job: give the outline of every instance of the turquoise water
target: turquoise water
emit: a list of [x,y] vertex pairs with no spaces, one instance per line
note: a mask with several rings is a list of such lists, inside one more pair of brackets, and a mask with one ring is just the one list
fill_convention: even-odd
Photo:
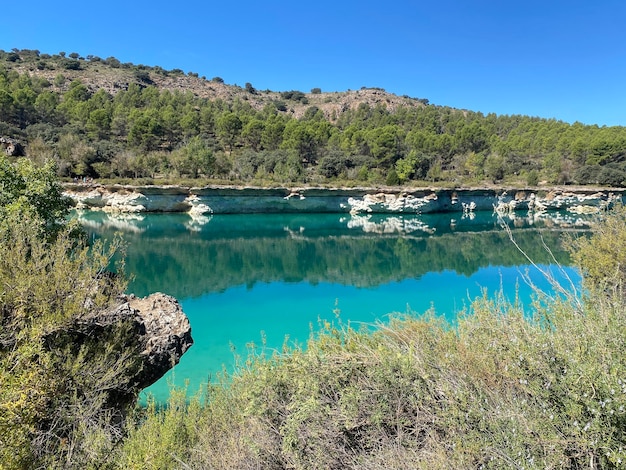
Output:
[[[392,313],[421,314],[431,308],[451,321],[486,289],[489,294],[501,289],[512,301],[516,295],[529,310],[533,291],[523,279],[526,274],[542,289],[549,291],[550,287],[543,277],[513,245],[493,214],[479,214],[465,218],[449,216],[352,217],[348,215],[275,215],[223,216],[195,219],[183,214],[113,217],[100,213],[79,214],[81,222],[93,236],[110,238],[120,230],[128,244],[127,269],[135,277],[128,290],[142,296],[159,290],[178,298],[191,322],[194,344],[174,369],[144,393],[152,393],[159,402],[166,399],[170,384],[185,385],[193,392],[223,369],[232,370],[236,355],[245,359],[248,346],[264,344],[267,349],[280,349],[284,342],[303,344],[322,319],[356,326],[384,320]],[[508,221],[518,243],[528,255],[545,269],[556,271],[552,255],[573,279],[579,280],[559,242],[563,230],[580,229],[581,221],[530,220],[519,219]],[[551,256],[546,253],[543,242],[553,251]]]

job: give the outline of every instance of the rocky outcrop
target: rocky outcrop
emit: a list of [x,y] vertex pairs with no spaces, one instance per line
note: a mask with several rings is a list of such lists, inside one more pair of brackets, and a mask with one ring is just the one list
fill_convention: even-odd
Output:
[[500,213],[508,213],[521,210],[537,212],[566,210],[579,213],[597,212],[623,199],[624,190],[610,190],[557,188],[548,190],[526,189],[397,189],[358,188],[338,189],[314,188],[266,188],[213,186],[201,188],[191,188],[175,186],[106,186],[77,184],[65,186],[65,194],[72,199],[77,209],[97,209],[110,212],[130,213],[147,212],[187,212],[195,216],[216,214],[269,213],[351,213],[416,214],[446,212],[496,211]]
[[179,362],[182,356],[194,342],[191,336],[191,326],[178,301],[172,297],[161,293],[156,293],[144,298],[129,297],[128,307],[135,312],[136,316],[143,326],[145,333],[140,340],[144,348],[142,352],[143,366],[141,373],[138,379],[141,388],[151,385],[159,379],[170,369]]
[[138,187],[123,186],[119,185],[105,186],[90,184],[67,185],[64,194],[73,200],[77,209],[95,209],[110,212],[128,213],[149,212],[187,212],[192,206],[191,202],[186,201],[190,195],[188,188],[173,186],[162,186],[156,187],[152,186]]
[[129,378],[128,388],[142,389],[154,383],[176,364],[193,343],[190,324],[179,303],[173,297],[160,293],[156,293],[144,298],[138,298],[133,295],[123,298],[121,303],[110,311],[95,313],[73,327],[77,333],[91,337],[102,337],[109,331],[125,324],[134,332],[124,347],[128,350],[135,350],[139,352],[139,363],[134,376]]
[[24,156],[24,149],[22,145],[16,140],[11,138],[5,137],[0,137],[0,146],[4,151],[7,156]]
[[621,200],[624,195],[620,192],[610,192],[580,189],[575,191],[555,189],[549,191],[517,190],[439,190],[428,192],[381,192],[373,194],[367,194],[360,198],[350,198],[348,202],[352,214],[367,213],[421,213],[489,211],[493,210],[501,214],[519,211],[531,211],[535,212],[567,210],[578,213],[591,213],[600,211]]
[[77,393],[84,395],[86,401],[93,400],[96,406],[110,411],[121,416],[136,403],[139,392],[155,382],[177,363],[193,343],[189,322],[178,302],[172,297],[160,293],[156,293],[140,299],[133,296],[122,296],[115,307],[102,311],[96,310],[88,297],[84,304],[88,313],[56,326],[45,333],[43,344],[59,358],[75,363],[81,370],[80,379],[73,378]]

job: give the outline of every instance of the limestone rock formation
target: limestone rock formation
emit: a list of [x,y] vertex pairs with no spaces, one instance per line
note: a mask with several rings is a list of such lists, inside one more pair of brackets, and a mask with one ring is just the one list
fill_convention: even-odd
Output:
[[141,339],[145,347],[142,353],[144,367],[139,377],[142,388],[155,382],[159,379],[171,368],[180,361],[180,359],[193,343],[190,324],[188,319],[177,300],[170,296],[160,293],[156,293],[144,298],[130,297],[128,303],[130,307],[141,321],[145,329],[145,336]]
[[549,211],[598,212],[622,200],[626,194],[624,190],[599,190],[590,188],[541,190],[517,189],[500,190],[492,189],[447,189],[407,188],[403,189],[357,188],[266,188],[211,186],[202,188],[194,188],[179,186],[109,186],[72,184],[65,187],[64,194],[72,200],[77,209],[94,209],[116,213],[171,212],[186,212],[194,216],[226,214],[281,213],[341,213],[364,214],[370,213],[393,214],[415,214],[482,211],[495,211],[501,213],[531,210],[535,212]]
[[132,295],[123,298],[121,303],[115,308],[106,312],[95,313],[85,320],[77,327],[80,332],[90,331],[102,335],[103,331],[109,329],[117,327],[123,323],[128,322],[135,333],[131,336],[133,344],[124,345],[129,349],[140,351],[139,365],[134,376],[130,378],[132,384],[127,384],[132,387],[142,389],[154,383],[176,364],[193,343],[190,324],[178,301],[172,297],[162,293],[155,293],[143,298],[138,298]]

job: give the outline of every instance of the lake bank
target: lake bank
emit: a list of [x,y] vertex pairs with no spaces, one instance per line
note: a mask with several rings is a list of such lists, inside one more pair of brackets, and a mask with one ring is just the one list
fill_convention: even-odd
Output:
[[594,213],[609,207],[616,202],[623,202],[626,189],[588,188],[473,188],[451,189],[425,188],[343,188],[283,187],[269,188],[234,186],[209,186],[203,187],[106,185],[77,183],[64,185],[64,194],[71,198],[77,209],[102,210],[108,212],[132,213],[155,212],[185,212],[196,215],[264,213],[367,213],[390,214],[399,213],[418,214],[496,210],[502,213],[518,211],[569,211],[579,213]]

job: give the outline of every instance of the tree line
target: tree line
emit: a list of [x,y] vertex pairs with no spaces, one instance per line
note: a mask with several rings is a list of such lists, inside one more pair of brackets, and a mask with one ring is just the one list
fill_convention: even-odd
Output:
[[[371,105],[366,103],[329,115],[315,105],[310,105],[299,119],[287,109],[294,104],[308,104],[307,94],[296,91],[282,92],[279,99],[269,100],[262,109],[255,109],[246,98],[258,92],[249,82],[233,100],[201,98],[189,91],[172,91],[154,86],[151,76],[163,69],[133,66],[135,80],[113,94],[102,88],[94,89],[79,79],[69,80],[60,71],[52,81],[12,67],[25,54],[0,52],[0,133],[26,142],[30,158],[56,161],[60,177],[125,178],[216,179],[234,182],[332,184],[340,181],[390,185],[447,182],[460,184],[509,182],[622,186],[626,185],[626,127],[603,127],[518,115],[496,115],[432,105],[421,99],[421,106],[403,106],[390,110],[382,103]],[[67,61],[78,63],[79,70],[83,61],[74,53],[57,57],[69,71],[77,66],[67,66]],[[107,67],[120,67],[119,60],[92,58]]]

